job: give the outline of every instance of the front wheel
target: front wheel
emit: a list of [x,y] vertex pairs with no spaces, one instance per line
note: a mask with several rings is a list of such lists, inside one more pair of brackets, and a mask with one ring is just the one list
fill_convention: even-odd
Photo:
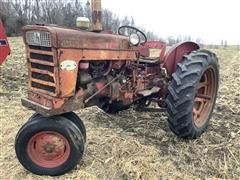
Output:
[[176,71],[172,76],[172,81],[168,88],[169,92],[168,96],[166,100],[167,107],[168,121],[170,129],[179,137],[184,138],[194,138],[198,137],[207,129],[212,113],[216,100],[219,84],[219,68],[218,61],[216,55],[206,50],[198,50],[200,51],[193,52],[188,55],[184,56],[183,60],[177,65]]
[[74,123],[67,119],[63,117],[57,117],[46,118],[41,116],[37,116],[26,123],[19,131],[16,137],[15,144],[15,149],[17,157],[21,164],[28,170],[36,174],[41,175],[50,175],[52,176],[61,175],[69,171],[76,166],[76,165],[83,156],[84,148],[84,138],[81,132]]
[[[60,117],[61,119],[61,116],[62,116],[73,122],[79,129],[81,132],[84,138],[85,143],[86,141],[86,129],[84,124],[80,117],[75,113],[73,112],[70,112],[62,114],[61,115],[55,116],[55,118]],[[44,117],[41,114],[35,113],[29,118],[28,122],[29,122],[37,118],[39,118]]]

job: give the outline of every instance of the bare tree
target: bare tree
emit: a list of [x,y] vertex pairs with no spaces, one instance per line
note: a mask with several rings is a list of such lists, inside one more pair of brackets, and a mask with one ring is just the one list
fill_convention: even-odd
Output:
[[[55,24],[70,27],[74,27],[76,18],[80,16],[85,16],[91,19],[91,12],[90,3],[85,4],[83,5],[81,0],[0,0],[0,17],[3,21],[6,26],[7,31],[8,35],[19,34],[21,30],[21,27],[27,24]],[[118,27],[122,25],[126,25],[135,26],[135,22],[133,18],[126,17],[120,18],[112,12],[106,9],[105,8],[102,12],[103,29],[107,31],[111,30],[113,33],[117,33]],[[150,40],[155,40],[159,39],[155,34],[149,31],[144,30],[144,31]]]

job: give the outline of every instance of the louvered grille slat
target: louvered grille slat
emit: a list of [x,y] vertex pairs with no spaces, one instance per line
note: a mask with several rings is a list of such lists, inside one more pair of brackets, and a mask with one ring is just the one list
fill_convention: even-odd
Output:
[[40,54],[34,53],[31,52],[30,54],[30,58],[33,59],[41,60],[49,62],[53,62],[53,56],[51,55]]
[[54,78],[48,75],[44,74],[36,73],[37,72],[32,72],[31,77],[32,75],[32,78],[41,80],[54,83]]
[[34,88],[40,89],[43,90],[48,91],[52,93],[55,93],[55,89],[57,88],[54,87],[45,85],[35,82],[31,82],[31,86]]
[[31,63],[31,67],[36,69],[45,70],[50,71],[48,72],[54,73],[54,67],[52,66],[44,65],[36,63]]
[[[48,48],[45,52],[41,49],[37,50],[37,48],[34,48],[34,50],[30,50],[33,48],[29,48],[30,52],[29,50],[30,75],[31,77],[30,81],[30,84],[31,86],[34,90],[39,89],[39,91],[44,92],[46,92],[48,94],[56,94],[56,84],[55,80],[54,59],[54,53],[51,53]],[[45,53],[46,51],[46,55]]]

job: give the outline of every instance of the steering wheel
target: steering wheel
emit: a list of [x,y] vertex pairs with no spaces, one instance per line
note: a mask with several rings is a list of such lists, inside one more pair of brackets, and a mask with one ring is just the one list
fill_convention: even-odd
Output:
[[[126,26],[122,26],[118,28],[118,34],[121,35],[126,36],[130,36],[132,32],[134,32],[141,35],[140,37],[143,37],[140,39],[144,41],[140,42],[143,43],[147,42],[147,38],[145,34],[146,33],[144,33],[140,30],[137,28],[131,26],[125,25]],[[125,33],[127,32],[128,34]]]

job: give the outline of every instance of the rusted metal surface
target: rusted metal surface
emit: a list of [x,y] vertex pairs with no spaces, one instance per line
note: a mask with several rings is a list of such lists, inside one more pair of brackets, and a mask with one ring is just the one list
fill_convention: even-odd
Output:
[[8,43],[6,34],[4,29],[3,24],[0,18],[0,66],[6,58],[10,53],[10,48]]
[[[98,34],[89,32],[83,32],[75,30],[65,29],[57,27],[41,26],[27,26],[23,28],[23,32],[26,32],[30,30],[41,31],[48,31],[51,33],[52,45],[51,51],[47,50],[30,49],[25,40],[27,51],[27,55],[29,70],[29,89],[37,92],[46,94],[54,96],[65,97],[70,97],[74,95],[76,83],[78,68],[71,70],[61,69],[61,63],[66,60],[75,61],[77,66],[81,60],[137,60],[137,50],[128,49],[128,38],[115,35]],[[37,80],[31,76],[33,72],[46,75],[53,77],[54,81],[52,82]],[[46,61],[46,57],[51,59],[51,61]],[[69,48],[74,47],[74,50]],[[49,70],[52,68],[54,70]],[[37,57],[31,56],[33,55]]]
[[29,99],[42,105],[49,108],[53,109],[57,109],[61,107],[65,102],[65,99],[61,98],[54,98],[50,96],[29,91],[28,94],[28,99]]
[[117,35],[110,34],[96,33],[83,31],[79,30],[64,28],[53,26],[42,26],[32,25],[30,26],[25,26],[23,29],[24,39],[25,41],[25,32],[28,31],[32,30],[39,31],[47,31],[51,33],[52,45],[52,47],[58,48],[62,48],[83,49],[103,49],[101,50],[108,49],[118,49],[116,50],[123,49],[129,49],[129,46],[128,37]]
[[[79,109],[89,105],[98,103],[101,98],[106,98],[111,102],[122,102],[122,104],[127,105],[137,101],[142,98],[153,95],[163,102],[167,95],[168,77],[175,69],[176,64],[180,61],[183,55],[199,48],[195,43],[189,42],[180,44],[173,48],[164,55],[166,50],[166,44],[161,42],[153,41],[144,43],[136,47],[130,47],[128,38],[123,36],[82,31],[58,27],[44,26],[27,26],[23,28],[23,32],[32,31],[46,31],[50,33],[51,39],[51,47],[45,48],[32,46],[28,45],[24,37],[27,53],[29,73],[29,92],[28,99],[22,99],[23,105],[33,109],[45,116],[50,116]],[[95,77],[94,73],[95,69],[101,67],[101,62],[105,68],[97,71],[101,75]]]
[[83,49],[82,52],[82,60],[127,60],[136,61],[137,59],[137,51],[135,50],[101,50],[94,49],[96,50],[91,50]]
[[138,46],[138,50],[139,50],[141,56],[145,58],[149,58],[150,57],[151,59],[151,49],[159,49],[159,53],[157,57],[158,59],[163,60],[165,54],[166,48],[166,43],[161,42],[157,41],[151,41],[147,42],[142,45]]
[[92,28],[94,29],[91,29],[95,32],[99,32],[102,31],[102,15],[101,0],[93,0],[91,1],[92,9],[92,20],[93,26]]
[[27,152],[30,159],[37,165],[41,167],[48,168],[55,168],[60,166],[65,163],[68,159],[69,158],[71,149],[68,141],[65,137],[58,133],[53,131],[42,131],[37,133],[32,137],[31,137],[27,145]]
[[200,128],[206,123],[211,112],[214,102],[213,100],[215,97],[217,89],[216,79],[216,75],[215,68],[211,67],[209,67],[203,74],[197,87],[197,91],[196,95],[194,99],[193,116],[195,125]]
[[179,63],[182,60],[183,56],[191,52],[200,48],[199,45],[193,42],[184,42],[176,45],[170,49],[168,51],[165,55],[164,58],[164,67],[166,68],[169,75],[170,77],[174,71],[175,72],[178,61]]
[[[56,99],[52,98],[52,100],[48,100],[55,104],[55,108],[54,106],[50,107],[48,107],[39,103],[39,100],[33,100],[29,98],[23,98],[21,99],[22,103],[22,105],[33,110],[46,117],[52,116],[65,113],[84,108],[83,100],[82,98],[78,96],[75,96],[68,99]],[[39,97],[43,98],[43,94],[40,94]],[[63,103],[61,102],[64,101]]]
[[[120,51],[110,50],[83,50],[71,49],[73,50],[67,49],[60,49],[58,55],[59,53],[59,64],[60,64],[67,60],[75,61],[77,65],[83,60],[122,60],[133,60],[131,61],[137,60],[136,54],[135,51],[124,51],[118,50]],[[60,97],[70,97],[74,95],[75,93],[76,82],[77,78],[78,69],[76,66],[76,68],[72,70],[68,70],[60,68],[59,69],[59,75]]]
[[41,50],[41,48],[37,49],[37,47],[34,49],[31,48],[26,44],[25,43],[27,55],[28,71],[28,75],[29,81],[28,85],[30,91],[34,91],[36,92],[45,94],[50,95],[54,97],[58,96],[60,92],[59,87],[59,78],[58,74],[59,74],[57,50],[55,48],[51,48],[51,51]]
[[61,64],[65,61],[67,60],[70,61],[74,61],[78,66],[82,56],[82,54],[80,50],[74,49],[70,50],[66,49],[60,49],[58,50],[59,58],[59,77],[60,95],[58,96],[63,97],[70,97],[74,95],[76,87],[77,75],[78,71],[78,67],[73,68],[75,69],[70,70],[61,68]]
[[92,95],[85,100],[84,103],[87,103],[92,99],[99,94],[104,90],[111,84],[119,78],[117,77],[111,80],[111,81],[104,85],[103,83],[103,87],[100,87],[98,91],[97,91]]

